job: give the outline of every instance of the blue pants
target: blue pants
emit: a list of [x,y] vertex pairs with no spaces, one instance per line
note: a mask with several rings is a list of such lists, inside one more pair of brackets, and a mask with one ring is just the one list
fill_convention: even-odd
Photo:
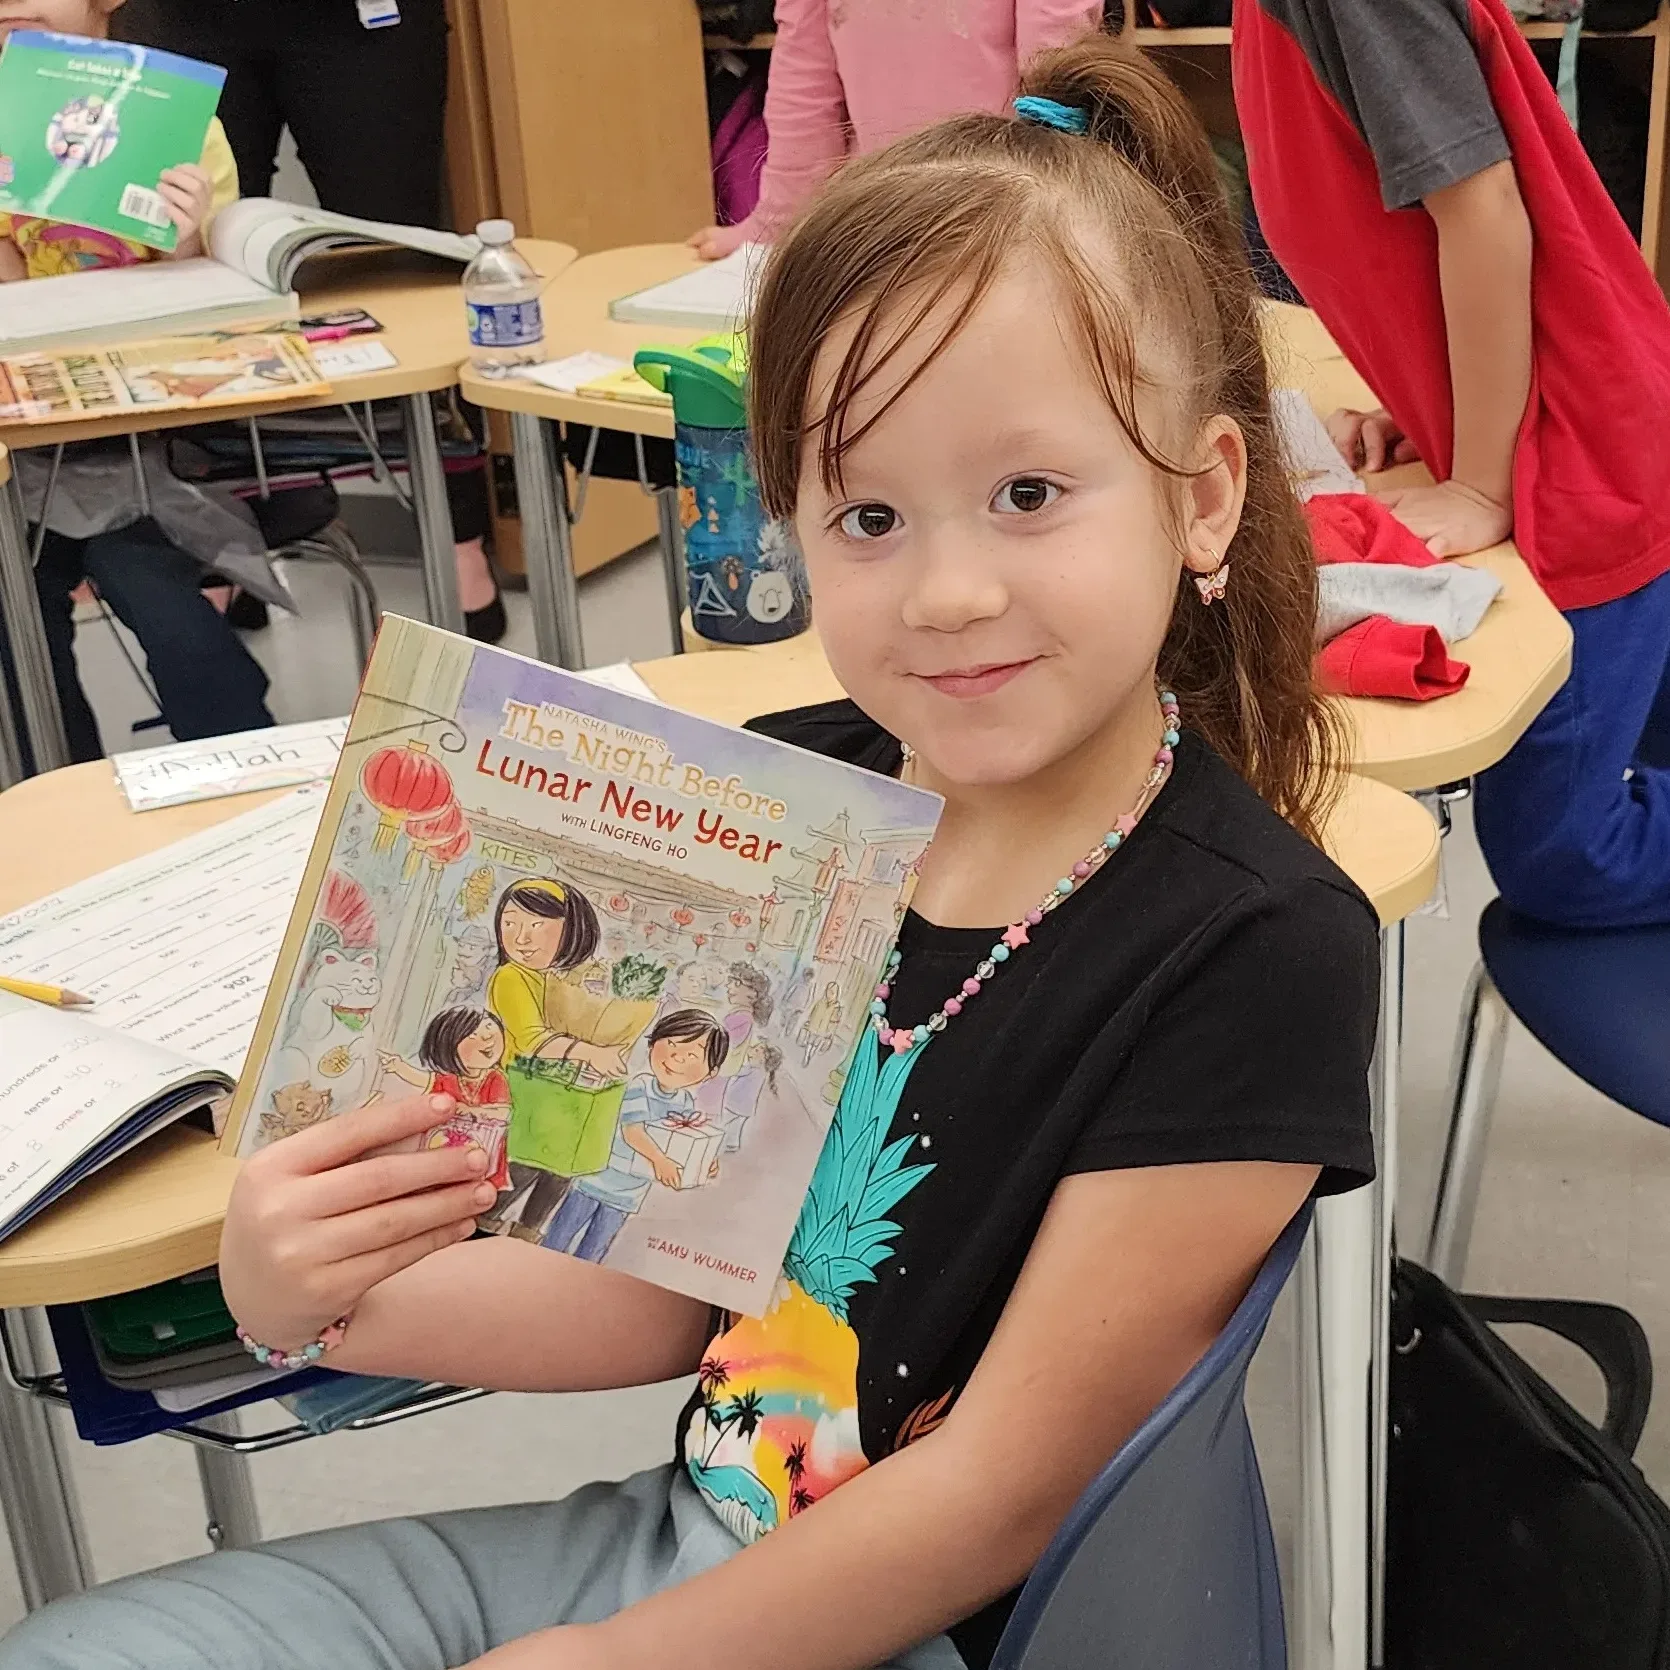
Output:
[[[96,722],[81,685],[74,654],[73,589],[89,579],[117,617],[140,641],[164,719],[176,739],[184,741],[270,726],[274,721],[264,701],[268,678],[232,628],[200,591],[201,565],[169,542],[153,521],[147,520],[82,541],[48,532],[36,571],[36,583],[54,678],[72,759],[77,763],[102,757],[103,750]],[[25,767],[34,770],[25,741]]]
[[1575,634],[1571,677],[1504,760],[1477,779],[1475,829],[1499,892],[1512,909],[1557,926],[1601,929],[1670,924],[1670,574],[1623,598],[1565,615]]
[[576,1185],[568,1192],[542,1239],[543,1246],[574,1255],[589,1262],[600,1263],[630,1214],[605,1203]]

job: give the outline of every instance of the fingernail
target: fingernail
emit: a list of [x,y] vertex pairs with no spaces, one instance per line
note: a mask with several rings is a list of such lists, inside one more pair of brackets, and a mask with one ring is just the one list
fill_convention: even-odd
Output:
[[468,1152],[467,1160],[468,1168],[477,1175],[485,1172],[488,1166],[488,1158],[485,1152],[478,1147],[471,1147]]
[[498,1192],[491,1184],[484,1183],[475,1190],[473,1197],[477,1205],[484,1206],[490,1205],[496,1198]]

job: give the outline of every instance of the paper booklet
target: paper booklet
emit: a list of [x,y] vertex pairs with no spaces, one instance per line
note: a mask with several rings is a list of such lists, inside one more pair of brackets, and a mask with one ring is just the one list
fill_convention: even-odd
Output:
[[299,305],[292,288],[301,267],[314,256],[349,246],[399,247],[465,265],[480,247],[475,237],[430,229],[367,221],[268,199],[242,199],[217,214],[209,228],[209,256],[68,274],[9,286],[0,295],[0,350],[25,346],[41,350],[88,342],[111,342],[170,329],[190,330],[271,324],[296,318]]
[[396,617],[385,615],[223,1142],[240,1155],[377,1098],[444,1089],[459,1108],[434,1141],[481,1145],[502,1193],[481,1224],[746,1313],[765,1309],[848,1066],[942,803],[930,793]]
[[717,332],[738,329],[746,321],[765,256],[765,246],[746,243],[721,260],[705,264],[685,274],[614,301],[609,308],[611,319],[621,322],[678,326]]
[[0,1237],[9,1234],[79,1181],[166,1124],[208,1110],[230,1092],[248,1050],[326,793],[316,784],[0,918],[0,974],[73,989],[95,1000],[90,1009],[56,1009],[0,991]]
[[132,751],[114,756],[111,761],[119,787],[135,812],[325,780],[334,771],[348,722],[344,716]]
[[162,173],[173,166],[198,163],[226,76],[223,68],[139,45],[26,29],[12,32],[0,52],[0,212],[73,223],[166,252],[177,247],[178,231],[158,187]]
[[39,422],[77,421],[132,410],[148,412],[188,408],[229,408],[296,399],[317,400],[330,393],[330,385],[319,373],[302,336],[277,333],[180,336],[83,351],[29,353],[0,358],[0,420]]

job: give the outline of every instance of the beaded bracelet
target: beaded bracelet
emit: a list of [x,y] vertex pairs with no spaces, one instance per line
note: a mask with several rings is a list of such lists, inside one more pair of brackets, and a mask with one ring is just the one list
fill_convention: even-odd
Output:
[[236,1337],[246,1351],[262,1366],[288,1371],[304,1368],[316,1363],[327,1352],[340,1344],[347,1331],[352,1312],[339,1318],[323,1330],[317,1339],[295,1351],[285,1352],[258,1342],[239,1325],[236,1329]]

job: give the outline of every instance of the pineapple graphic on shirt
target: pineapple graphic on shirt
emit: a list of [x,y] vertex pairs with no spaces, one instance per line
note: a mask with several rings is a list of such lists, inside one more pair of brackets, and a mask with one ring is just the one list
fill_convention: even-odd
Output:
[[924,1043],[901,1055],[883,1051],[867,1029],[860,1039],[768,1310],[762,1318],[741,1318],[711,1345],[698,1375],[701,1404],[690,1424],[685,1450],[691,1476],[720,1517],[744,1541],[755,1540],[869,1465],[860,1441],[857,1390],[859,1342],[849,1320],[849,1303],[860,1286],[874,1282],[901,1229],[889,1214],[934,1168],[910,1159],[920,1140],[912,1134],[887,1141],[903,1088]]

